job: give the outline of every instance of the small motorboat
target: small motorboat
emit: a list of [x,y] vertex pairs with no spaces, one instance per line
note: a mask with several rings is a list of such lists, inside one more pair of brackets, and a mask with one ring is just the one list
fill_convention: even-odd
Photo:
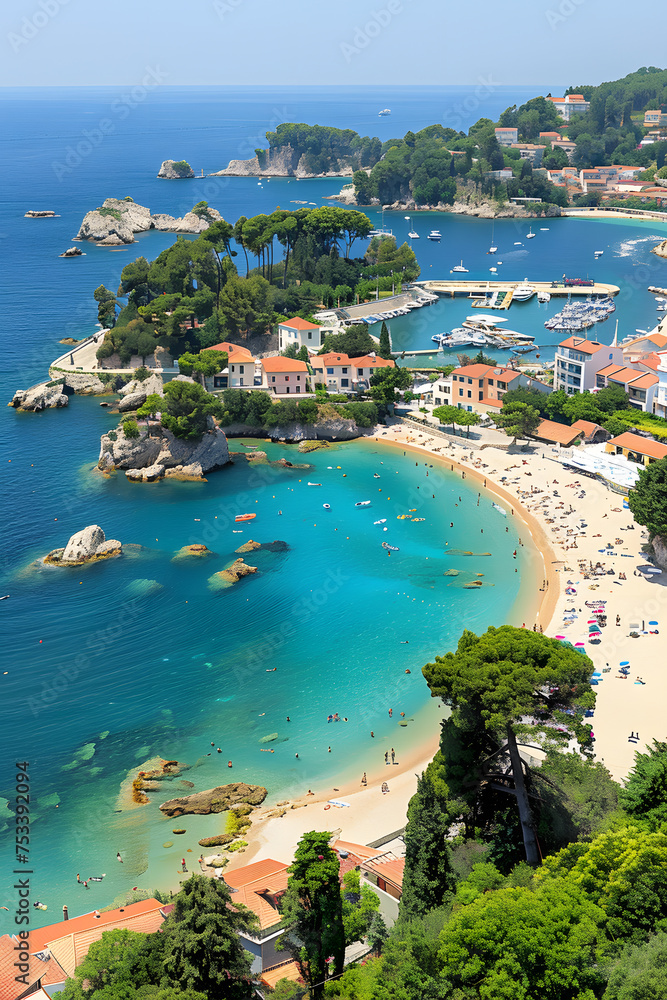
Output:
[[360,501],[355,503],[354,506],[358,508],[361,507],[367,507],[371,505],[371,501],[370,500],[366,500],[364,501]]
[[516,241],[514,243],[515,246],[519,246],[523,245],[522,242]]
[[323,509],[327,510],[331,509],[331,505],[327,503],[325,503],[321,506],[323,506]]
[[320,483],[316,483],[308,482],[308,486],[312,486],[310,487],[317,486],[322,486],[322,484]]
[[540,231],[549,231],[549,228],[547,227],[540,227]]
[[428,235],[427,239],[434,241],[440,241],[441,237],[441,233],[436,230],[432,230]]
[[506,516],[506,511],[498,504],[494,502],[493,504],[492,502],[492,507],[499,511],[499,512],[505,516]]
[[378,525],[386,523],[387,518],[383,518],[374,522],[375,525]]
[[538,302],[542,303],[546,303],[550,302],[551,295],[547,290],[542,290],[537,293]]
[[0,597],[0,600],[4,600],[9,599],[10,595],[8,594],[9,595],[4,595]]
[[235,517],[235,522],[241,522],[251,520],[256,517],[256,513],[250,513],[246,514],[242,514]]
[[374,473],[373,476],[373,478],[378,479],[380,478],[380,475],[378,473]]
[[385,541],[385,542],[382,543],[382,547],[386,550],[396,552],[401,550],[397,547],[392,545]]

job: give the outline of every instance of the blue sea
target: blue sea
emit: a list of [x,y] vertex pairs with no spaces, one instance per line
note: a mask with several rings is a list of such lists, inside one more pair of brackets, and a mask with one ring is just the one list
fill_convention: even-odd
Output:
[[[511,521],[456,475],[387,446],[352,442],[300,457],[293,447],[234,440],[239,453],[256,444],[267,451],[269,464],[251,468],[242,457],[204,483],[131,484],[121,475],[106,480],[94,472],[101,434],[115,424],[94,398],[73,397],[67,409],[34,415],[1,408],[3,540],[0,584],[3,644],[0,796],[4,871],[13,867],[13,762],[30,761],[33,895],[49,907],[35,913],[33,927],[57,919],[64,902],[72,914],[107,904],[127,888],[176,885],[182,854],[221,827],[215,816],[164,820],[158,802],[186,792],[236,780],[266,785],[272,802],[374,771],[391,745],[404,754],[438,725],[420,667],[454,645],[463,626],[478,631],[516,615],[520,583],[533,587],[536,571]],[[0,94],[0,144],[7,164],[0,199],[2,346],[0,379],[5,399],[45,377],[49,362],[61,353],[60,338],[89,335],[96,323],[95,287],[117,287],[122,266],[139,255],[156,257],[175,237],[152,232],[117,253],[85,245],[85,257],[61,260],[85,213],[110,196],[130,196],[153,211],[181,215],[204,197],[229,220],[305,201],[317,205],[342,182],[208,178],[172,183],[155,179],[163,158],[184,159],[205,173],[251,153],[282,120],[343,126],[386,139],[437,121],[460,129],[535,95],[535,88],[500,88],[485,97],[465,88],[178,89],[154,86],[136,89],[6,90]],[[488,276],[490,238],[498,245],[501,277],[547,279],[574,273],[621,285],[617,313],[596,334],[611,339],[617,317],[620,336],[656,324],[655,303],[645,286],[667,284],[667,264],[649,253],[667,226],[653,222],[552,220],[526,245],[527,225],[432,214],[413,216],[422,277],[444,277],[462,258],[472,277]],[[35,566],[36,560],[90,522],[130,547],[122,559],[69,572]],[[448,300],[391,323],[394,346],[407,351],[429,347],[432,335],[459,324],[469,310],[465,300]],[[154,756],[182,761],[190,768],[139,809],[118,811],[119,788],[128,771]],[[287,542],[286,552],[261,551],[245,557],[259,572],[226,590],[212,590],[209,580],[247,539]],[[542,325],[558,306],[513,305],[507,325],[536,335],[544,359],[553,354],[553,338]],[[214,553],[206,559],[172,561],[182,545],[202,541]],[[411,226],[402,213],[385,213],[384,222],[402,241]],[[76,873],[107,876],[86,892],[76,884]],[[58,219],[24,220],[27,209],[54,209]],[[271,464],[283,457],[312,467],[292,470]],[[257,513],[250,526],[233,523],[236,513]],[[424,238],[432,227],[444,233],[439,246]],[[12,913],[0,913],[0,932],[11,928]],[[8,887],[0,904],[14,908],[14,893]],[[389,557],[380,543],[385,540],[399,549]],[[326,723],[333,712],[348,722]],[[179,823],[188,834],[171,835]]]

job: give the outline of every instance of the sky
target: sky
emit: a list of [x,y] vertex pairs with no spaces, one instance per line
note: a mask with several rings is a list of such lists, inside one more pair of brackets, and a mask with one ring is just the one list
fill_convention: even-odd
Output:
[[422,85],[475,84],[490,78],[496,85],[539,84],[546,80],[561,80],[576,85],[615,79],[642,66],[660,65],[665,49],[659,34],[644,30],[656,20],[655,0],[634,0],[631,7],[617,0],[419,0],[147,0],[5,0],[0,6],[0,87],[137,85],[150,70],[168,75],[169,85],[209,85],[416,84]]

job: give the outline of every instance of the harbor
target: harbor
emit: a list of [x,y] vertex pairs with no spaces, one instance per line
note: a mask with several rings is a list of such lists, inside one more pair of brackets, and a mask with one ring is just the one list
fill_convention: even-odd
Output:
[[[494,307],[500,309],[508,309],[513,302],[526,300],[517,296],[517,290],[527,285],[525,281],[478,280],[431,279],[414,283],[419,287],[439,296],[479,298],[483,300],[497,296],[493,306],[483,302],[484,307]],[[605,297],[618,295],[620,288],[615,284],[589,281],[585,279],[562,279],[558,281],[529,281],[528,286],[539,296],[578,296]]]

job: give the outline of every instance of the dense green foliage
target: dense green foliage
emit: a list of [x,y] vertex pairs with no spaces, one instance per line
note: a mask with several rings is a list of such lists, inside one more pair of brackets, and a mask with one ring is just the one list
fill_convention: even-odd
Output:
[[[274,132],[267,132],[266,136],[271,150],[289,146],[299,155],[303,157],[303,165],[306,171],[312,173],[324,173],[334,168],[333,164],[338,161],[352,167],[372,167],[380,157],[382,147],[379,138],[361,137],[353,130],[298,123],[284,123],[279,125]],[[263,164],[265,151],[258,149],[257,154]]]
[[328,974],[338,975],[342,974],[345,946],[345,934],[343,920],[343,907],[339,883],[339,858],[329,845],[330,834],[312,831],[303,835],[296,849],[294,861],[289,870],[288,887],[281,901],[281,910],[285,931],[280,940],[281,946],[287,949],[299,965],[301,973],[315,1000],[323,995],[325,980]]
[[621,794],[621,800],[624,808],[633,818],[646,820],[651,829],[659,829],[667,820],[667,743],[655,741],[647,752],[638,752],[635,757],[635,764],[627,779]]
[[651,535],[667,536],[667,459],[661,459],[640,470],[638,482],[629,495],[628,502],[634,518],[638,523],[647,527]]
[[[420,272],[414,252],[405,244],[398,248],[395,240],[373,241],[362,258],[350,258],[354,241],[367,236],[373,225],[364,213],[339,207],[326,207],[319,209],[277,210],[271,214],[238,219],[235,225],[217,219],[194,240],[179,237],[150,264],[143,256],[124,267],[117,295],[128,300],[97,353],[101,361],[117,353],[123,366],[134,356],[147,357],[159,345],[174,355],[195,354],[226,339],[238,342],[246,337],[266,335],[282,317],[300,315],[308,319],[317,309],[374,296],[378,286],[383,290],[417,278]],[[116,305],[114,295],[102,286],[95,291],[101,322],[112,326]],[[207,218],[207,202],[199,202],[192,211]],[[245,277],[240,276],[237,267],[239,254],[238,246],[243,255]]]
[[251,957],[243,948],[238,936],[239,932],[256,932],[258,928],[256,915],[242,906],[235,905],[227,886],[222,881],[194,873],[183,885],[175,900],[174,908],[162,925],[159,936],[164,939],[164,970],[167,981],[182,988],[203,992],[206,996],[234,1000],[252,996]]
[[531,405],[519,401],[513,402],[503,402],[502,409],[496,413],[492,412],[488,414],[497,426],[505,430],[506,434],[514,439],[527,437],[535,431],[542,419],[539,410]]
[[94,298],[98,305],[98,322],[105,328],[109,328],[114,326],[116,318],[115,309],[117,302],[114,293],[107,289],[104,285],[100,285],[94,292]]
[[147,935],[124,929],[103,932],[99,941],[93,942],[86,957],[76,970],[73,979],[68,979],[61,996],[65,1000],[105,1000],[106,995],[121,1000],[132,989],[159,984],[162,974],[162,964],[164,957],[164,941],[156,934]]
[[413,198],[416,204],[453,204],[456,192],[456,183],[451,174],[451,156],[445,143],[457,133],[438,125],[427,128],[417,133],[408,132],[401,140],[393,140],[383,146],[383,158],[373,166],[370,176],[355,174],[353,178],[358,200],[367,203],[372,198],[378,198],[381,204]]
[[192,173],[192,169],[189,163],[184,160],[176,161],[171,163],[171,169],[181,177],[187,177]]
[[162,411],[162,425],[177,437],[186,440],[199,440],[207,429],[207,418],[215,411],[215,400],[198,384],[173,380],[164,387],[164,401]]
[[373,400],[380,406],[386,406],[395,402],[398,398],[397,393],[408,388],[412,385],[412,375],[406,368],[394,367],[384,367],[373,372],[370,381],[370,394]]
[[325,339],[319,354],[331,353],[343,353],[352,358],[366,356],[372,351],[376,350],[377,346],[375,342],[368,332],[368,326],[364,323],[350,325],[342,334],[329,334]]

